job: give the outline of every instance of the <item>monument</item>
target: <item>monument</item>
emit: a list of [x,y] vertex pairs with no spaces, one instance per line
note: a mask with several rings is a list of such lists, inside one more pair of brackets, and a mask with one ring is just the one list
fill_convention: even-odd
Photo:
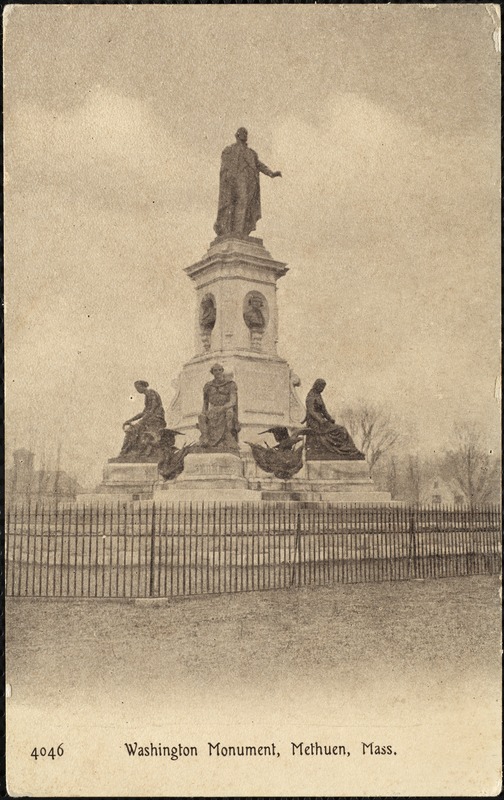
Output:
[[[321,396],[326,382],[318,378],[307,396],[305,408],[296,392],[301,381],[277,351],[278,337],[277,281],[289,272],[285,263],[274,259],[259,239],[250,235],[261,217],[260,172],[272,178],[282,176],[260,162],[256,152],[248,147],[246,128],[237,129],[235,143],[222,150],[218,206],[214,230],[217,235],[202,258],[184,270],[194,284],[196,305],[194,336],[195,352],[175,381],[175,395],[165,415],[159,395],[144,381],[135,382],[136,390],[145,395],[145,410],[125,423],[125,439],[119,456],[107,463],[100,492],[129,491],[165,500],[301,500],[317,502],[390,502],[390,494],[375,491],[364,455],[357,449],[348,432],[331,417]],[[188,444],[178,451],[174,444],[175,435],[186,435]],[[277,444],[272,447],[259,437],[272,434]]]

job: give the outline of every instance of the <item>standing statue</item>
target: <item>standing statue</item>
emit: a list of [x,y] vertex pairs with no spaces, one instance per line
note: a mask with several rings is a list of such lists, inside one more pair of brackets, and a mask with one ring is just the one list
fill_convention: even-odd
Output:
[[111,461],[127,461],[131,462],[144,461],[157,461],[160,442],[161,433],[166,427],[165,415],[160,395],[154,390],[150,388],[147,381],[139,380],[134,383],[135,389],[145,397],[144,410],[125,422],[123,426],[125,436],[122,448],[118,457]]
[[210,371],[214,375],[213,380],[205,384],[203,391],[203,409],[198,419],[198,426],[201,434],[199,443],[199,447],[206,449],[211,448],[221,451],[238,450],[238,434],[240,427],[238,420],[238,401],[236,384],[230,377],[225,375],[223,367],[219,364],[214,364]]
[[281,172],[271,170],[259,161],[257,153],[247,146],[248,131],[240,126],[235,135],[237,142],[223,149],[221,161],[219,199],[217,220],[214,225],[214,230],[218,236],[232,236],[245,237],[255,230],[257,221],[261,218],[260,191],[259,172],[265,174],[272,178],[281,176]]
[[335,424],[335,420],[329,415],[322,397],[322,393],[326,386],[325,380],[317,378],[306,398],[306,414],[304,422],[310,430],[306,440],[306,456],[308,460],[365,460],[364,454],[358,450],[347,430],[342,426]]

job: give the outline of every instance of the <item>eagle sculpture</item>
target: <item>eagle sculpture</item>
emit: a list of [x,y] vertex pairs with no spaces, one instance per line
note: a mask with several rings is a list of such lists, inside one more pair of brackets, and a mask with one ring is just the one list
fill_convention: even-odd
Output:
[[164,480],[172,480],[178,476],[184,470],[184,461],[185,457],[195,446],[191,444],[182,446],[179,450],[174,444],[176,435],[184,435],[179,431],[171,429],[164,429],[161,434],[160,448],[161,452],[161,459],[158,464],[158,470]]
[[274,476],[282,480],[290,480],[301,468],[303,463],[302,459],[303,445],[295,447],[310,430],[306,428],[297,428],[289,432],[288,428],[283,426],[275,426],[260,433],[272,433],[277,443],[273,448],[249,442],[255,462],[263,471],[274,474]]

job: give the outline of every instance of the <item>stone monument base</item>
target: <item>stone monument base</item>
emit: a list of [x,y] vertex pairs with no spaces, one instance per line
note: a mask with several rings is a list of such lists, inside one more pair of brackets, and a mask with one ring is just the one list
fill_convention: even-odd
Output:
[[187,501],[224,502],[260,501],[262,493],[248,489],[248,482],[244,476],[243,463],[239,455],[229,452],[197,452],[188,454],[184,461],[184,470],[175,481],[171,481],[161,485],[157,485],[154,492],[154,499],[165,502]]
[[207,489],[236,488],[240,489],[247,488],[247,483],[243,473],[243,466],[239,455],[229,452],[199,452],[197,453],[189,453],[184,460],[184,470],[174,483],[178,489]]
[[307,460],[305,463],[305,469],[307,480],[311,482],[330,484],[335,484],[335,491],[351,490],[374,490],[374,484],[370,475],[369,466],[365,460]]
[[260,480],[261,499],[266,501],[289,502],[287,501],[347,504],[351,503],[366,504],[376,504],[391,503],[391,493],[377,490],[370,475],[368,464],[362,460],[321,461],[307,461],[304,466],[303,474],[287,481],[269,478]]
[[109,462],[104,466],[102,483],[97,488],[97,493],[101,494],[129,496],[134,495],[136,499],[152,496],[153,488],[159,479],[157,462]]
[[299,486],[292,489],[264,490],[260,493],[261,500],[265,502],[297,502],[314,504],[345,505],[353,504],[364,505],[398,505],[397,501],[391,501],[391,493],[378,491],[370,492],[344,492],[303,490]]
[[79,500],[86,503],[97,501],[101,503],[131,502],[151,499],[163,503],[190,502],[299,502],[341,504],[388,504],[392,502],[390,493],[376,490],[365,461],[307,461],[300,472],[289,481],[282,481],[264,473],[255,477],[245,477],[245,459],[232,452],[197,452],[186,455],[184,463],[184,471],[174,480],[162,482],[155,462],[130,463],[124,462],[109,462],[104,466],[103,480],[93,495],[83,495]]

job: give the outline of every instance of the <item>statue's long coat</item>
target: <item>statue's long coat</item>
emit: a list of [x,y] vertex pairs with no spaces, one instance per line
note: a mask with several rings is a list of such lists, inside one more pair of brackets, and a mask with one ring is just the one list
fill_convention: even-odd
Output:
[[[217,220],[214,227],[217,235],[227,235],[234,232],[243,235],[247,235],[256,228],[256,223],[261,217],[259,171],[271,177],[271,170],[259,161],[257,153],[246,145],[235,143],[225,148],[222,153],[221,162],[218,213]],[[243,230],[236,230],[234,223],[234,213],[238,202],[245,203],[246,207]]]

